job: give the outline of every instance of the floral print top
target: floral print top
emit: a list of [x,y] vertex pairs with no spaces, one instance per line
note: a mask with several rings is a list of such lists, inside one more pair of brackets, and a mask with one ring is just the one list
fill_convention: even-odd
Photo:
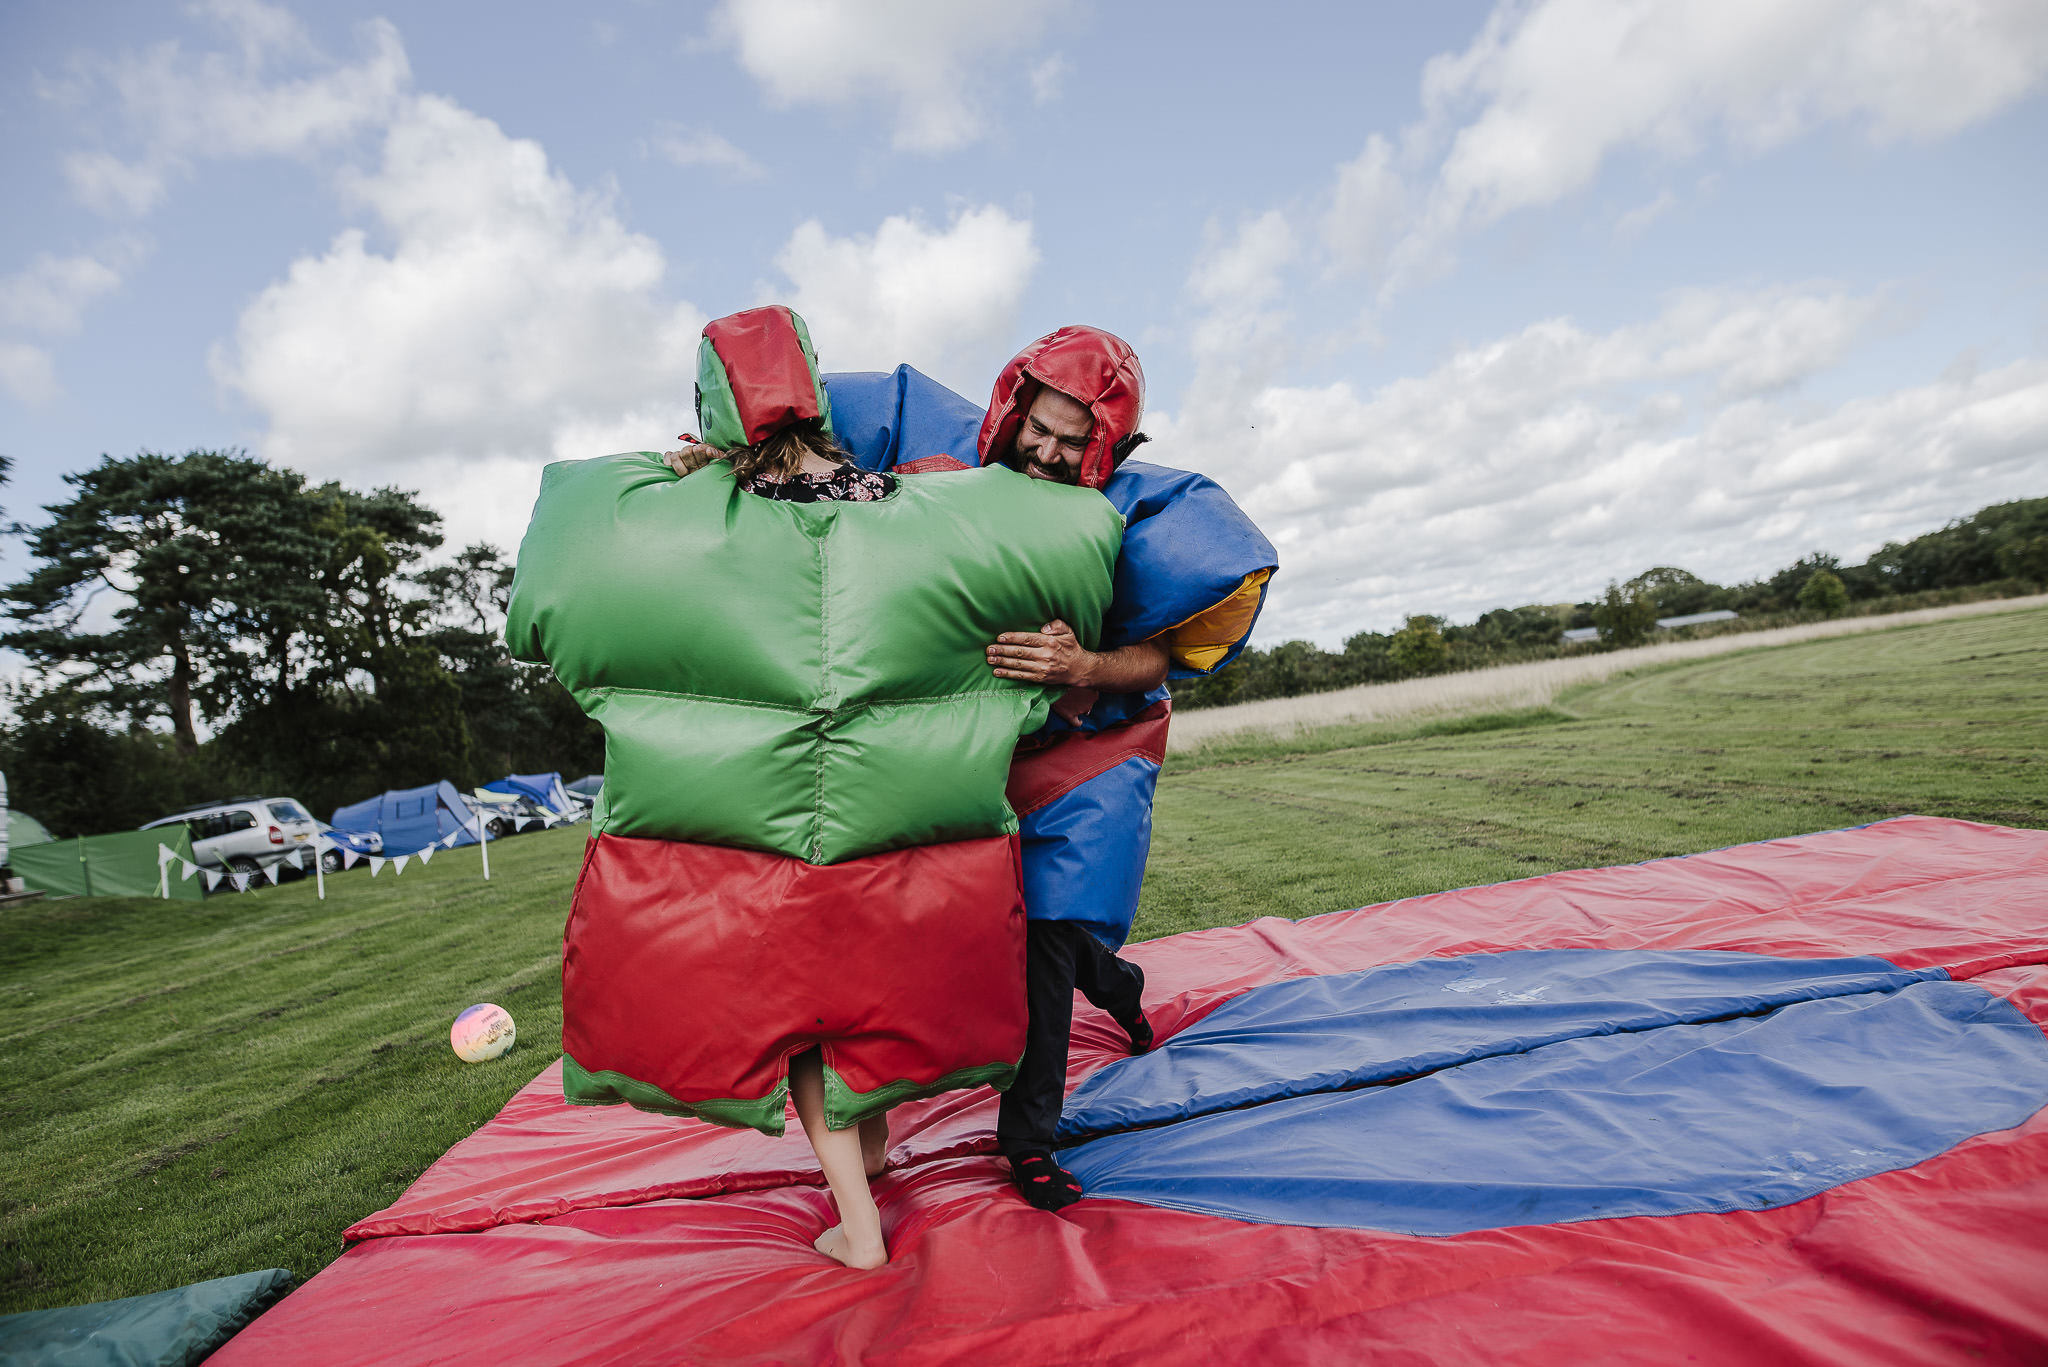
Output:
[[798,473],[786,480],[779,480],[764,474],[758,474],[741,481],[741,488],[760,496],[785,501],[806,503],[826,501],[874,501],[884,498],[896,488],[896,479],[890,475],[863,469],[848,462],[825,474]]

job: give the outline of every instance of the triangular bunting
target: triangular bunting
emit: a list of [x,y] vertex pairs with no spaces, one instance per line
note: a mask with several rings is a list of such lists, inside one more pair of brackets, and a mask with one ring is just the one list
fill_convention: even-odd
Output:
[[272,885],[276,885],[281,877],[281,870],[282,860],[262,867],[261,871]]
[[381,871],[387,861],[381,857],[373,855],[368,857],[371,868],[371,877],[376,877]]
[[236,871],[228,876],[238,892],[246,892],[251,876],[245,872]]
[[417,851],[417,856],[422,865],[430,863],[432,857],[441,847],[437,844],[431,844]]
[[441,839],[441,843],[444,847],[452,848],[460,838],[463,832],[459,830],[451,833]]
[[157,852],[157,863],[160,868],[168,862],[179,857],[174,850],[160,843]]
[[395,874],[402,874],[404,868],[409,860],[413,856],[407,855],[400,855],[391,860]]
[[200,871],[204,878],[208,892],[215,890],[223,879],[223,874],[219,871],[207,868],[201,868]]
[[181,870],[180,881],[187,881],[201,871],[200,866],[180,858]]
[[354,849],[343,846],[342,851],[343,869],[352,868],[353,864],[364,857]]

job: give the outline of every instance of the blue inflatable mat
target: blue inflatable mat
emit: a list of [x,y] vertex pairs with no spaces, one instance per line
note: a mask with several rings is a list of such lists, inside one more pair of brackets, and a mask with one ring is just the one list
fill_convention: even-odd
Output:
[[[1157,1051],[1099,1072],[1071,1101],[1071,1125],[1152,1124],[1062,1151],[1090,1194],[1254,1221],[1432,1235],[1615,1216],[1772,1208],[1861,1177],[1918,1163],[1973,1135],[2016,1125],[2048,1102],[2048,1039],[2011,1005],[1981,989],[1872,959],[1800,961],[1739,954],[1526,951],[1282,983],[1245,994]],[[1430,996],[1472,999],[1442,1008]]]
[[1561,949],[1458,956],[1274,983],[1234,998],[1148,1055],[1118,1062],[1090,1076],[1068,1099],[1059,1129],[1063,1139],[1150,1125],[1287,1097],[1392,1081],[1499,1054],[1517,1053],[1566,1040],[1758,1013],[1798,1001],[1898,988],[1947,975],[1940,968],[1909,972],[1877,957],[1795,960],[1741,952],[1705,951],[1639,952]]

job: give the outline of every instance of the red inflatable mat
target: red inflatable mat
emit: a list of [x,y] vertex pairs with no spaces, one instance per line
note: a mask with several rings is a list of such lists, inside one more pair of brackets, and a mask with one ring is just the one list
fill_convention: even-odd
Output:
[[[1967,1141],[1916,1167],[1856,1181],[1778,1210],[1600,1220],[1432,1238],[1251,1224],[1112,1201],[1086,1201],[1055,1217],[1025,1207],[988,1151],[994,1106],[988,1093],[949,1096],[896,1111],[894,1169],[876,1184],[894,1260],[877,1273],[847,1273],[809,1249],[831,1215],[804,1143],[623,1111],[566,1107],[553,1067],[426,1173],[396,1204],[348,1231],[359,1244],[227,1346],[213,1362],[360,1362],[367,1332],[386,1362],[1132,1362],[1488,1359],[1532,1363],[1661,1360],[1835,1362],[2048,1361],[2048,1115]],[[2048,834],[1910,816],[1865,828],[1440,894],[1293,923],[1271,919],[1135,945],[1155,1026],[1168,1035],[1236,994],[1269,981],[1448,954],[1537,947],[1736,949],[1801,957],[1875,953],[1906,967],[1946,966],[2048,1024]],[[1096,1012],[1077,1011],[1072,1083],[1118,1055],[1119,1032]]]

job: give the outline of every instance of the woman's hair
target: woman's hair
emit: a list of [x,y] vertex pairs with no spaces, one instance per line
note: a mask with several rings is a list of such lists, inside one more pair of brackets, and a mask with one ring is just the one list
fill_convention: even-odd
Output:
[[850,455],[825,428],[821,419],[809,419],[781,429],[755,445],[736,448],[720,453],[714,448],[700,445],[689,449],[692,454],[672,464],[679,465],[679,473],[687,474],[721,456],[730,460],[735,478],[741,480],[763,475],[778,481],[790,479],[801,469],[804,456],[810,454],[835,463],[848,463]]

